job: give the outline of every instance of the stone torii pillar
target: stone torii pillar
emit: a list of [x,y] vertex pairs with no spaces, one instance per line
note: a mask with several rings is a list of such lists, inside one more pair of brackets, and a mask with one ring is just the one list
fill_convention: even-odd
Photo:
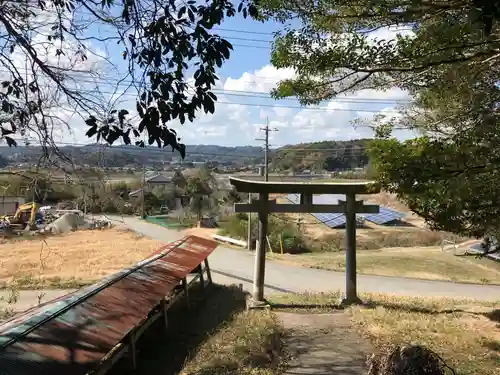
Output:
[[[259,193],[259,199],[244,203],[235,204],[235,212],[257,212],[259,220],[259,246],[256,250],[253,289],[253,302],[255,306],[265,305],[264,292],[266,241],[269,213],[341,213],[346,215],[346,296],[342,303],[351,304],[360,302],[357,293],[356,266],[356,213],[379,213],[379,205],[366,205],[361,201],[356,201],[355,195],[376,193],[381,190],[372,182],[327,183],[273,182],[249,181],[230,177],[230,182],[239,192],[250,193]],[[346,194],[346,201],[341,201],[337,204],[313,204],[313,194]],[[289,193],[300,194],[300,204],[277,204],[275,200],[269,200],[269,193]]]

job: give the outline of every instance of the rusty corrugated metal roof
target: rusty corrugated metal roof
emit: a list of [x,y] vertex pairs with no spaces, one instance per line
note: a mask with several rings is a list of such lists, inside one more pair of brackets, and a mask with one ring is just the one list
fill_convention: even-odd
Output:
[[156,252],[149,258],[98,283],[29,311],[6,322],[0,328],[0,374],[5,375],[32,375],[85,374],[96,366],[102,358],[107,353],[157,305],[164,296],[174,289],[176,285],[213,252],[217,245],[215,241],[209,240],[194,236],[190,236],[167,245]]

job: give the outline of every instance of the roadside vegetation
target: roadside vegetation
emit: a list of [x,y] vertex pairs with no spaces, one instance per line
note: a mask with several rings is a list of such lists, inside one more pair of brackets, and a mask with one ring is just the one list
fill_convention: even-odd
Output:
[[[448,365],[455,369],[457,375],[499,375],[498,354],[500,339],[500,305],[498,304],[467,300],[456,300],[444,298],[419,298],[397,297],[379,294],[362,294],[361,297],[366,306],[355,306],[345,310],[355,327],[372,342],[377,351],[381,351],[386,347],[409,344],[422,345],[434,351],[442,357]],[[330,311],[338,302],[340,296],[339,292],[329,294],[285,294],[270,297],[270,302],[277,310],[287,305],[287,309],[303,313],[319,313]]]

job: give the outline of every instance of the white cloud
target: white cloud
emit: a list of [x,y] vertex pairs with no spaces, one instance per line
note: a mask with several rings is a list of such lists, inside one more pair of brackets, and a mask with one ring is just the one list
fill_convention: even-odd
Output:
[[405,25],[397,26],[383,27],[376,30],[368,34],[369,38],[373,40],[387,40],[387,41],[396,39],[397,36],[410,36],[410,37],[415,35],[411,28]]
[[262,92],[270,92],[271,89],[275,87],[278,82],[285,79],[289,79],[294,77],[294,69],[276,69],[271,65],[267,65],[253,72],[244,72],[241,77],[237,79],[229,78],[225,81],[223,88],[229,91],[239,91]]
[[[291,73],[266,65],[260,69],[242,74],[240,77],[232,77],[225,80],[219,87],[224,87],[224,94],[217,93],[219,100],[233,104],[216,103],[216,110],[214,115],[199,114],[195,122],[182,125],[175,123],[171,124],[186,143],[206,143],[228,145],[261,145],[262,141],[254,140],[264,136],[262,129],[268,118],[270,127],[279,131],[270,132],[270,142],[275,146],[294,143],[327,140],[345,140],[357,138],[372,137],[373,133],[368,127],[353,127],[352,121],[359,117],[367,118],[381,111],[392,115],[397,102],[409,100],[408,94],[396,88],[384,91],[364,90],[351,95],[345,95],[321,105],[319,111],[302,107],[295,101],[291,100],[276,101],[261,94],[251,97],[235,96],[233,91],[228,90],[263,92],[270,90],[281,78],[291,77]],[[403,132],[402,137],[408,137]]]

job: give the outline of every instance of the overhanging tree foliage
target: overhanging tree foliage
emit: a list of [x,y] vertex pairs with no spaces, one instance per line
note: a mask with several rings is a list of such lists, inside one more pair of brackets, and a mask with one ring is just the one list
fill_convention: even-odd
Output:
[[[145,131],[148,145],[155,143],[160,147],[171,146],[184,155],[185,151],[169,121],[177,118],[182,123],[193,120],[198,109],[213,114],[217,98],[211,90],[217,79],[216,70],[229,58],[232,47],[230,43],[217,35],[212,28],[238,12],[255,16],[255,6],[244,0],[236,8],[230,0],[189,1],[181,2],[170,0],[126,0],[119,2],[112,0],[56,0],[22,1],[0,0],[0,69],[4,77],[0,94],[0,136],[11,146],[16,144],[15,138],[34,131],[42,144],[53,146],[52,122],[64,121],[47,110],[45,93],[55,91],[61,95],[60,100],[86,118],[87,136],[102,139],[111,144],[120,139],[127,144],[134,143],[144,147],[143,135]],[[129,109],[116,107],[111,103],[105,107],[96,97],[78,87],[75,65],[77,61],[86,61],[93,52],[88,43],[102,43],[111,41],[121,46],[122,56],[128,67],[128,75],[122,79],[137,91],[136,109],[140,120],[137,126],[128,119]],[[92,32],[99,25],[104,25],[106,33],[105,37]],[[58,61],[65,56],[72,64],[61,66]],[[15,59],[20,55],[25,58],[21,67]],[[188,85],[189,75],[193,74],[194,82]]]
[[[280,82],[273,92],[274,97],[296,96],[306,105],[330,99],[341,93],[367,88],[386,89],[397,87],[408,91],[414,100],[402,110],[401,116],[390,119],[376,119],[378,135],[384,138],[373,143],[370,152],[378,178],[385,189],[396,194],[429,223],[432,228],[470,236],[497,235],[500,227],[500,188],[498,182],[500,162],[500,130],[498,114],[500,94],[498,87],[500,54],[499,1],[382,0],[285,2],[280,0],[266,0],[263,4],[263,14],[283,21],[298,17],[304,25],[298,30],[289,27],[276,38],[272,61],[276,67],[295,68],[296,78]],[[394,126],[418,131],[422,137],[403,143],[389,137]],[[373,32],[385,27],[398,27],[402,32],[393,40],[373,39]]]
[[[280,21],[300,20],[303,25],[299,29],[288,26],[276,38],[272,55],[272,63],[278,68],[294,68],[298,74],[295,78],[282,81],[272,93],[278,98],[295,95],[304,104],[312,104],[329,99],[341,93],[368,87],[389,88],[396,86],[406,88],[425,86],[434,82],[434,68],[464,62],[493,66],[500,58],[500,41],[497,21],[500,17],[500,1],[478,0],[356,0],[299,1],[263,0],[260,4],[262,18],[273,18]],[[398,27],[407,31],[394,40],[379,39],[374,41],[369,34],[385,27]]]

